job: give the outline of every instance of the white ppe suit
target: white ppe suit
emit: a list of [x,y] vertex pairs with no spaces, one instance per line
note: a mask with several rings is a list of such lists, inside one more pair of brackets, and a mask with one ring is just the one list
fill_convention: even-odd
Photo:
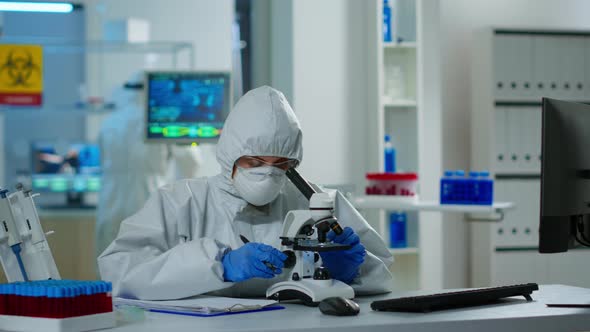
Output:
[[[269,87],[262,87],[251,91],[242,97],[228,117],[218,144],[217,157],[223,172],[214,177],[183,180],[159,189],[139,212],[123,222],[118,237],[98,259],[102,279],[113,282],[113,296],[146,299],[176,299],[202,294],[237,297],[263,296],[270,285],[287,278],[287,272],[270,279],[252,279],[235,283],[224,281],[221,258],[228,247],[235,249],[243,245],[240,234],[254,242],[264,243],[279,249],[283,218],[290,209],[308,209],[309,203],[288,180],[275,200],[263,207],[256,207],[249,204],[239,196],[232,184],[232,171],[235,161],[242,156],[273,156],[302,160],[302,135],[299,123],[282,93]],[[336,214],[342,227],[348,226],[354,229],[368,253],[358,275],[351,285],[358,296],[388,292],[392,287],[392,277],[388,269],[393,259],[384,242],[342,195],[338,194],[336,201]]]
[[[120,224],[123,220],[137,212],[145,203],[151,194],[160,187],[175,180],[174,165],[180,177],[193,177],[201,162],[199,148],[174,146],[159,143],[155,144],[144,142],[145,128],[142,124],[144,111],[141,107],[141,92],[122,88],[115,92],[115,101],[121,109],[116,111],[104,120],[101,125],[98,141],[101,150],[102,168],[102,186],[99,196],[97,211],[96,256],[100,255],[115,238],[118,232]],[[133,78],[140,79],[141,75]]]

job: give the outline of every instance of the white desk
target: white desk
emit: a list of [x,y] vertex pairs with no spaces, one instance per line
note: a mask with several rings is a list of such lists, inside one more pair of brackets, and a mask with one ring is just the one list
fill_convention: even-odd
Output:
[[[134,323],[120,323],[113,331],[139,332],[158,331],[178,332],[189,331],[336,331],[402,332],[451,331],[502,332],[518,331],[553,332],[590,331],[590,309],[547,308],[544,304],[553,301],[590,300],[590,289],[556,285],[540,286],[539,291],[533,293],[534,302],[527,302],[522,298],[507,299],[505,303],[480,307],[442,311],[425,314],[412,313],[375,312],[370,309],[370,304],[373,300],[393,297],[402,294],[394,293],[384,296],[357,299],[361,307],[361,314],[353,317],[338,317],[322,315],[318,308],[311,308],[299,305],[287,305],[285,310],[223,316],[206,318],[154,313],[146,313],[145,321]],[[420,292],[403,293],[403,295],[413,295]]]

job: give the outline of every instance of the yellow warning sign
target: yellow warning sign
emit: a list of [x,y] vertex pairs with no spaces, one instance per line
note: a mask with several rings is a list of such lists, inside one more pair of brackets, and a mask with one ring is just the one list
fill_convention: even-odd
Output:
[[42,47],[38,45],[11,45],[5,44],[0,46],[0,104],[19,105],[40,105],[43,88],[43,56]]

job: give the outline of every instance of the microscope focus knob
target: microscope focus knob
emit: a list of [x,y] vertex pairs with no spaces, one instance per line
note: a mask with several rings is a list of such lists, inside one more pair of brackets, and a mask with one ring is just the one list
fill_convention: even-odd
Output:
[[284,268],[291,268],[295,266],[297,260],[294,251],[290,250],[284,250],[283,252],[287,257],[287,258],[284,262]]
[[331,279],[330,273],[329,272],[327,268],[323,267],[317,267],[315,270],[313,277],[314,280],[327,280]]

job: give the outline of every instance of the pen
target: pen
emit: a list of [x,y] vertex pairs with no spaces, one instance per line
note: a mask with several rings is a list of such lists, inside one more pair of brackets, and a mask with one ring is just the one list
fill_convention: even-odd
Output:
[[[272,270],[273,270],[273,272],[277,270],[277,268],[275,266],[268,262],[264,262],[265,265]],[[246,237],[240,234],[240,238],[244,244],[246,244],[250,242]]]
[[240,234],[240,238],[244,244],[246,244],[250,242],[245,236],[241,235]]

